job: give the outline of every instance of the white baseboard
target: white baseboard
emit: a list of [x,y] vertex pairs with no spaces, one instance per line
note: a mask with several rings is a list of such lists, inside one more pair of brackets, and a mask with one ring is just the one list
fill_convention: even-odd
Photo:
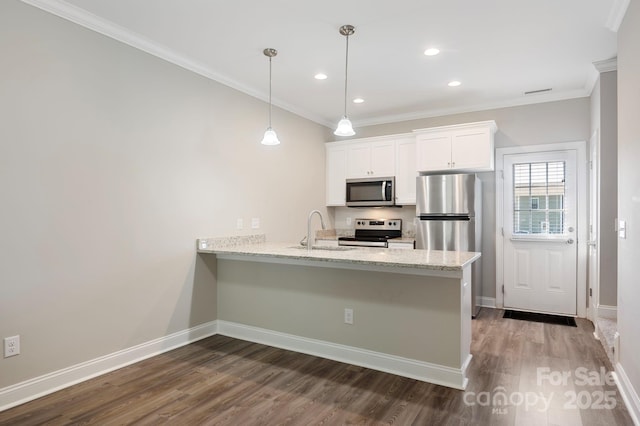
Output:
[[597,316],[600,318],[610,319],[613,320],[617,320],[617,306],[599,305],[598,307]]
[[166,352],[216,334],[217,330],[217,321],[212,321],[141,344],[66,368],[7,387],[0,390],[0,411],[2,411],[87,380],[140,361]]
[[623,367],[620,363],[616,363],[614,377],[618,388],[635,425],[640,426],[640,398],[629,379]]
[[311,355],[360,366],[418,380],[463,390],[467,387],[466,370],[471,359],[471,354],[461,368],[454,368],[426,362],[396,356],[354,347],[313,339],[283,333],[265,329],[218,320],[218,333],[226,336]]
[[496,308],[496,299],[492,297],[482,297],[482,296],[477,298],[479,306],[491,308]]

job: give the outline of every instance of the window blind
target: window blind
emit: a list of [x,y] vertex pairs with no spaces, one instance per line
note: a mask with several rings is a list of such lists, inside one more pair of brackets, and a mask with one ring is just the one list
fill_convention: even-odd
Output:
[[564,161],[550,162],[519,163],[513,165],[513,234],[523,235],[532,234],[541,234],[560,235],[565,233],[565,181],[566,165]]

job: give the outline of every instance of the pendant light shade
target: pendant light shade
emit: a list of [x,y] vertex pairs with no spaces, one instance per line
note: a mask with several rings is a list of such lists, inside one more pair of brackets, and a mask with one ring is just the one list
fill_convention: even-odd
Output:
[[351,122],[345,115],[339,122],[336,130],[335,130],[334,134],[338,136],[351,136],[356,135]]
[[347,115],[347,89],[348,63],[349,41],[349,36],[355,32],[355,28],[351,25],[343,25],[339,30],[340,34],[346,37],[346,48],[345,71],[344,98],[344,114],[342,118],[339,122],[334,134],[338,136],[351,136],[355,135],[352,124]]
[[261,144],[266,145],[279,145],[280,143],[275,131],[271,128],[272,104],[272,58],[277,55],[277,50],[272,48],[267,48],[263,50],[263,54],[269,58],[269,125],[267,129],[261,142]]
[[280,142],[274,130],[270,127],[265,131],[261,144],[266,145],[276,145],[280,144]]

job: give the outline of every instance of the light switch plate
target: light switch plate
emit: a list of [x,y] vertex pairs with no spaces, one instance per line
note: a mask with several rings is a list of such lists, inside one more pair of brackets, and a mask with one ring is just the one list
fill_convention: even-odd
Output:
[[243,223],[243,219],[241,218],[237,218],[236,225],[236,226],[238,230],[242,230],[244,225]]
[[260,227],[260,219],[258,218],[252,218],[251,223],[252,230],[253,229],[259,229]]

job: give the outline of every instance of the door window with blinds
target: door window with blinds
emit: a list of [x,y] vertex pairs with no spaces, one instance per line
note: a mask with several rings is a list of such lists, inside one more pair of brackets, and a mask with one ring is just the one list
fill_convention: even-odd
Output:
[[564,161],[519,163],[513,165],[513,235],[562,235],[565,231],[565,181],[566,165]]

